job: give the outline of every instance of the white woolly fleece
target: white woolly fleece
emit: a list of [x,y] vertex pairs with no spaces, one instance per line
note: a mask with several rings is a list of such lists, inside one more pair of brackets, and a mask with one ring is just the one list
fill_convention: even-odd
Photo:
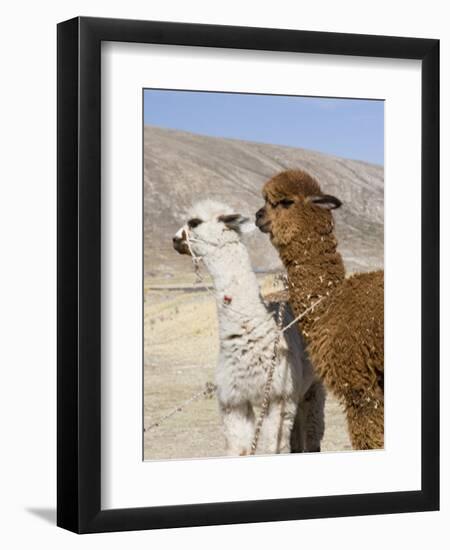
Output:
[[[217,218],[222,215],[237,214],[228,206],[212,200],[203,200],[189,209],[189,219],[202,220],[196,227],[189,227],[188,223],[178,231],[177,236],[187,233],[192,252],[202,259],[213,280],[218,317],[220,345],[216,372],[217,392],[229,454],[249,454],[255,426],[255,407],[259,407],[263,400],[268,370],[272,363],[274,343],[278,330],[273,314],[275,305],[270,312],[262,300],[256,276],[252,268],[248,252],[241,240],[239,232],[229,228]],[[258,453],[289,452],[291,430],[302,399],[314,380],[312,366],[307,358],[299,331],[294,326],[280,336],[277,359],[271,391],[271,407],[265,420]],[[287,311],[286,316],[292,321],[292,314]]]

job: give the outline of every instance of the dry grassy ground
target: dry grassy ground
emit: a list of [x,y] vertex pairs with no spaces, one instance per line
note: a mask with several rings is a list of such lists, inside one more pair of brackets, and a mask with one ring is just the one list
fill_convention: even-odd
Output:
[[[148,427],[204,387],[205,383],[214,380],[214,371],[218,348],[216,311],[213,298],[207,293],[193,286],[194,276],[182,275],[169,281],[147,277],[144,294],[144,427]],[[145,460],[158,459],[224,456],[224,443],[215,398],[197,400],[155,428],[146,430],[144,434],[144,456]],[[338,402],[328,394],[326,405],[326,429],[322,447],[323,451],[351,450],[344,415]],[[261,281],[263,293],[273,291],[272,277],[268,276]]]

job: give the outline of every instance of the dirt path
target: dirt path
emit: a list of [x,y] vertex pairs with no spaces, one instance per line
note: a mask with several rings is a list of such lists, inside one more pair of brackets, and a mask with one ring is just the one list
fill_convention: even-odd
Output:
[[[190,290],[188,286],[179,291],[165,290],[154,284],[147,284],[145,295],[144,318],[144,426],[148,427],[185,400],[204,387],[205,383],[214,380],[214,370],[218,347],[216,312],[213,299],[205,293]],[[203,399],[193,403],[164,422],[159,426],[144,433],[144,460],[179,458],[215,457],[224,455],[224,443],[215,398]],[[323,451],[351,450],[344,416],[341,407],[332,396],[327,395],[325,415],[326,429],[322,447]]]

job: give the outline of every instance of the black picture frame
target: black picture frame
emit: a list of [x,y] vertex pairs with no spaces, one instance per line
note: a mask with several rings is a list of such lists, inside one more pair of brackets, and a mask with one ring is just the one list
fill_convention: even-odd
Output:
[[[439,44],[439,40],[256,28],[78,17],[59,24],[57,29],[58,51],[58,121],[57,132],[58,154],[57,184],[58,190],[58,300],[57,323],[58,337],[57,410],[57,525],[78,533],[85,533],[346,516],[439,510]],[[101,203],[100,174],[101,163],[100,130],[101,125],[100,54],[102,41],[146,43],[391,58],[417,59],[422,61],[422,292],[421,455],[421,491],[415,491],[232,502],[105,510],[101,510],[101,418],[100,414],[101,378],[101,245],[100,222]]]

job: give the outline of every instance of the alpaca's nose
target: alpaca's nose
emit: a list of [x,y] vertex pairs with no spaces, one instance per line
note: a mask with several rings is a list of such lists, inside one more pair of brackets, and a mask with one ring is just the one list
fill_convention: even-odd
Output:
[[189,254],[189,249],[184,238],[175,235],[172,240],[174,249],[181,254]]
[[185,244],[182,238],[176,235],[175,235],[172,240],[173,244],[173,248],[179,252],[181,252],[182,249]]
[[264,213],[264,209],[262,208],[260,208],[256,213],[255,218],[256,216],[256,221],[258,221],[262,216],[263,218]]

